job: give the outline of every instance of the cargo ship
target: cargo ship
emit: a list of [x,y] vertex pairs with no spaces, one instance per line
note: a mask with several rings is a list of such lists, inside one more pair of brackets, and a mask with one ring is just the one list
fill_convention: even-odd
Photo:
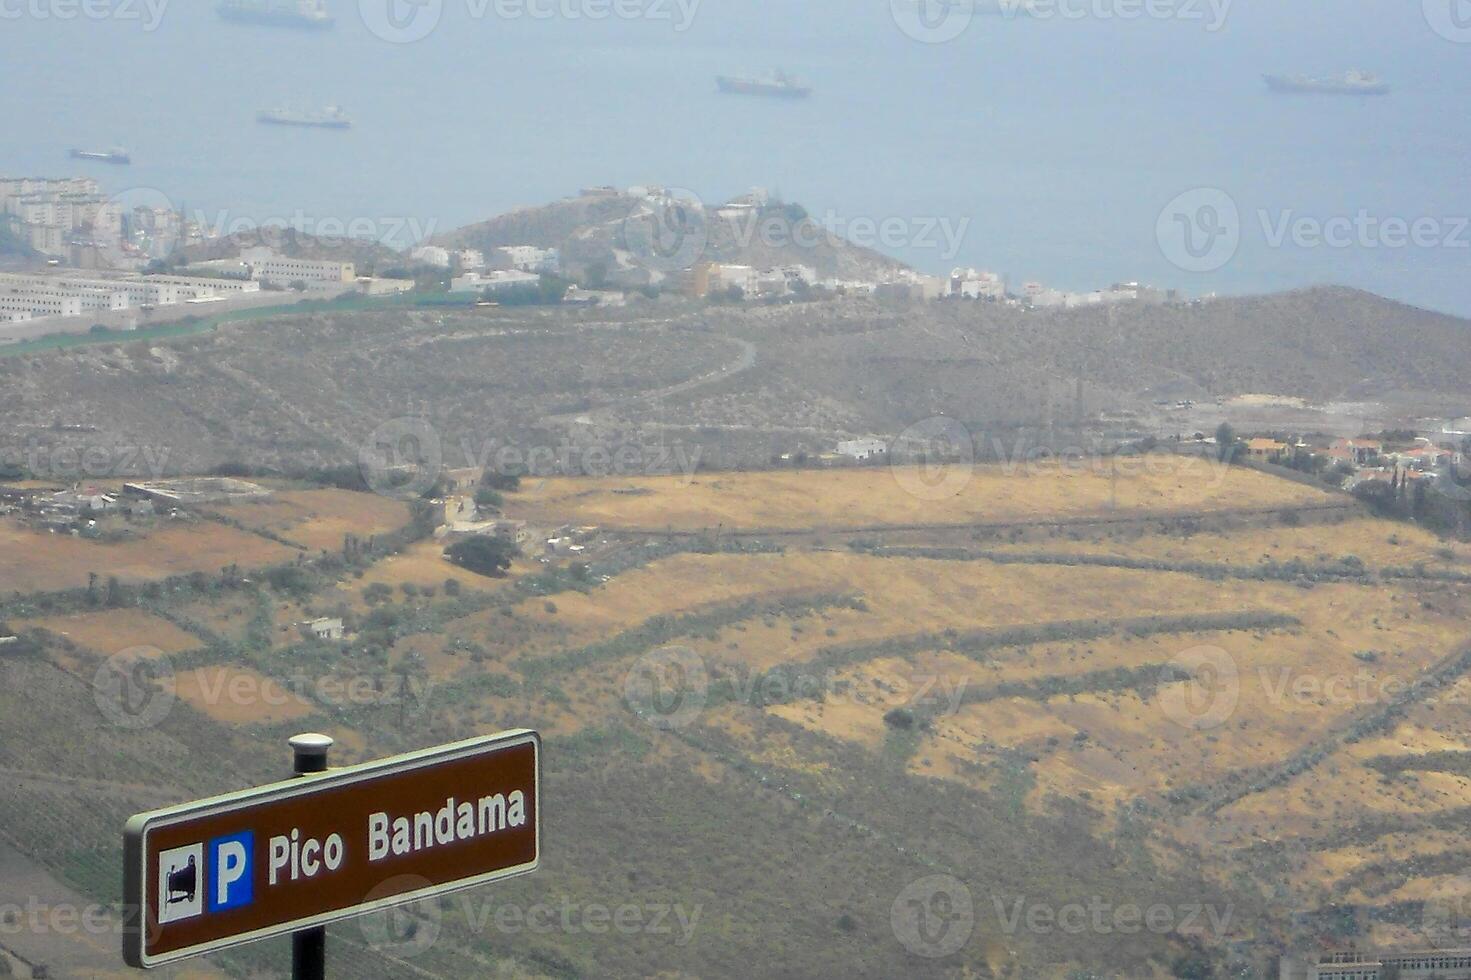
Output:
[[333,28],[336,19],[326,9],[325,0],[219,0],[215,9],[220,17],[233,22],[311,30],[323,30]]
[[748,95],[792,99],[802,99],[812,95],[812,89],[793,77],[783,72],[776,72],[770,75],[762,77],[743,77],[717,76],[717,83],[720,91],[727,94]]
[[257,115],[257,121],[263,124],[315,128],[338,129],[348,129],[352,127],[352,121],[339,107],[330,106],[321,110],[309,111],[280,108],[260,111]]
[[93,151],[74,148],[70,150],[70,157],[73,159],[107,163],[117,165],[131,165],[131,155],[125,150],[120,148],[115,148],[105,151]]
[[1363,96],[1388,95],[1392,88],[1375,74],[1354,70],[1341,75],[1318,78],[1298,75],[1264,75],[1267,85],[1273,92],[1291,94],[1321,94]]

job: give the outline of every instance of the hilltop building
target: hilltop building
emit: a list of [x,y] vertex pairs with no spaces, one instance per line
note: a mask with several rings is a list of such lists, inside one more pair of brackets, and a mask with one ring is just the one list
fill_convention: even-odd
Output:
[[525,286],[537,286],[542,279],[538,274],[503,270],[486,273],[468,272],[452,279],[450,291],[454,293],[484,293]]
[[561,257],[560,250],[555,248],[541,248],[529,245],[502,246],[496,250],[501,259],[513,269],[528,273],[559,274],[561,270]]
[[888,446],[885,441],[875,438],[865,438],[839,442],[837,448],[838,455],[860,461],[866,461],[882,456],[888,452]]
[[344,284],[354,283],[357,278],[355,264],[350,262],[308,260],[283,257],[272,254],[264,255],[257,252],[243,257],[251,269],[252,278],[260,282],[282,285],[288,285],[294,282]]
[[1392,977],[1398,980],[1471,980],[1471,948],[1426,951],[1353,951],[1324,954],[1304,958],[1284,957],[1279,964],[1279,980],[1388,980]]

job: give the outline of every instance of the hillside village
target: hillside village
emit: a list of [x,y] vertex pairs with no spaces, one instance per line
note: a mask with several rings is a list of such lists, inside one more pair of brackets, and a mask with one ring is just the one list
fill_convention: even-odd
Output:
[[[378,246],[373,271],[360,270],[350,258],[374,243],[310,239],[311,258],[283,246],[279,229],[267,228],[229,248],[231,238],[164,202],[109,199],[92,178],[0,178],[0,240],[10,242],[12,272],[0,271],[0,343],[60,333],[133,329],[186,317],[282,304],[281,291],[314,298],[397,297],[416,289],[426,300],[438,294],[486,303],[557,303],[611,307],[662,293],[719,303],[778,303],[867,296],[890,302],[982,301],[1029,309],[1067,309],[1123,303],[1176,303],[1180,296],[1132,282],[1078,294],[1029,281],[1014,286],[995,272],[957,267],[947,276],[919,272],[851,245],[795,207],[781,203],[761,188],[710,210],[660,187],[587,188],[571,202],[611,208],[611,221],[566,229],[558,240],[520,241],[480,248],[454,244],[466,231],[397,254]],[[663,255],[665,234],[678,239],[676,250]]]

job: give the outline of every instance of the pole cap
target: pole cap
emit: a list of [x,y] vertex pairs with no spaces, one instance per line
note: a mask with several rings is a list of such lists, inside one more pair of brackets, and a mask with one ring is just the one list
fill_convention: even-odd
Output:
[[289,745],[298,755],[307,756],[325,756],[334,744],[334,739],[330,736],[318,733],[306,733],[296,735],[289,739]]

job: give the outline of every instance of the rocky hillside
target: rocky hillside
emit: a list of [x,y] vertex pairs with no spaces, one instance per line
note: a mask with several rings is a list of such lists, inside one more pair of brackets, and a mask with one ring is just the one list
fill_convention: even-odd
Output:
[[174,259],[190,262],[237,258],[250,249],[266,247],[287,258],[315,261],[338,261],[355,263],[360,273],[371,274],[402,265],[405,260],[401,252],[376,242],[349,238],[318,237],[290,228],[267,226],[188,246],[175,254]]
[[[1216,425],[1237,395],[1268,394],[1315,404],[1372,401],[1386,405],[1384,420],[1471,415],[1471,324],[1349,290],[1323,289],[1189,306],[1032,313],[973,302],[898,306],[855,300],[774,307],[710,306],[683,301],[639,302],[619,311],[355,311],[284,317],[169,343],[104,345],[0,358],[0,450],[29,446],[165,446],[170,469],[196,470],[234,460],[272,465],[354,462],[363,440],[385,420],[427,414],[449,446],[497,438],[525,445],[555,445],[569,431],[666,432],[702,443],[706,459],[733,464],[764,462],[777,449],[829,450],[840,437],[896,433],[922,420],[944,415],[983,433],[1070,427],[1103,436],[1120,431],[1168,435]],[[1198,400],[1207,419],[1155,406],[1161,398]],[[1322,412],[1280,423],[1300,431],[1332,431]]]
[[606,190],[588,192],[541,207],[525,208],[438,236],[433,243],[450,248],[477,248],[491,253],[498,246],[523,245],[561,249],[566,270],[576,279],[635,285],[661,281],[667,274],[703,261],[770,267],[791,264],[810,266],[823,276],[872,279],[905,267],[901,263],[827,233],[798,206],[741,199],[719,207],[707,207],[691,200],[670,200],[644,194]]

